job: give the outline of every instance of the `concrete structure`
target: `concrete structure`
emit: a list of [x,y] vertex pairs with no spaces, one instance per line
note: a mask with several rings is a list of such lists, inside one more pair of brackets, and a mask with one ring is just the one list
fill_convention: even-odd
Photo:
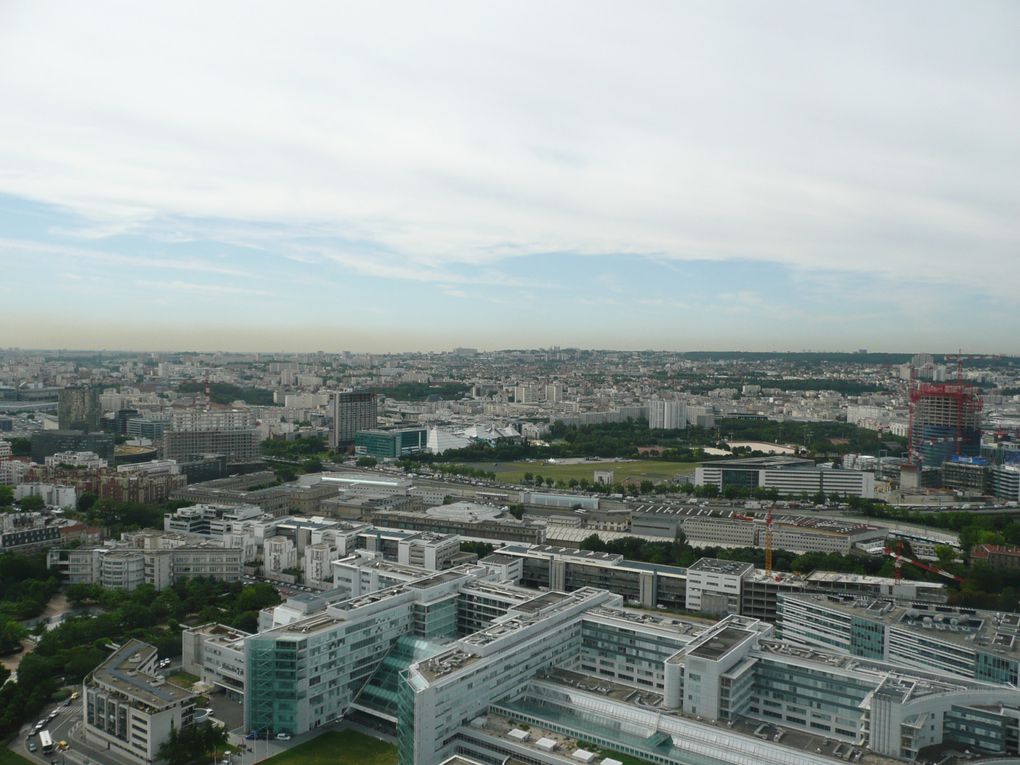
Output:
[[460,552],[460,542],[459,537],[452,535],[422,533],[406,539],[402,539],[398,544],[398,555],[397,560],[399,564],[414,566],[430,571],[439,571],[450,567]]
[[874,498],[874,474],[861,471],[817,468],[811,460],[785,456],[772,456],[736,459],[702,463],[695,470],[695,486],[714,485],[722,492],[731,487],[743,489],[775,488],[781,496],[813,495],[819,493]]
[[686,605],[687,610],[724,615],[740,612],[742,583],[754,574],[754,564],[702,558],[687,568]]
[[112,435],[102,433],[87,433],[82,430],[70,430],[62,429],[36,431],[31,434],[31,456],[32,462],[41,465],[45,463],[45,458],[57,453],[86,451],[94,453],[99,457],[109,461],[114,459],[114,447]]
[[0,512],[0,553],[26,552],[55,545],[61,542],[61,526],[48,514],[32,512]]
[[[65,510],[74,510],[77,502],[77,492],[75,487],[57,483],[24,480],[14,487],[14,496],[16,500],[21,500],[31,496],[40,497],[48,507],[58,507]],[[24,477],[30,479],[30,473]]]
[[258,437],[253,430],[186,430],[182,431],[168,430],[164,434],[160,443],[160,457],[181,462],[192,461],[196,455],[215,454],[225,455],[228,463],[245,463],[259,459],[260,453]]
[[330,406],[333,416],[333,423],[330,433],[330,446],[334,449],[349,447],[354,444],[356,435],[359,431],[375,429],[378,423],[378,407],[376,394],[365,391],[348,391],[330,393]]
[[83,733],[86,741],[92,749],[107,750],[130,761],[148,765],[156,761],[158,750],[173,729],[180,730],[193,722],[196,695],[170,683],[156,673],[157,652],[154,646],[132,639],[119,648],[85,678],[83,685]]
[[80,430],[86,432],[99,431],[102,412],[99,402],[99,395],[97,390],[89,386],[76,386],[61,389],[59,393],[58,406],[59,428],[63,430]]
[[660,429],[673,430],[686,428],[688,422],[687,407],[685,402],[671,399],[650,399],[647,404],[649,429],[655,430]]
[[187,578],[201,576],[226,581],[238,581],[242,577],[242,549],[224,547],[222,543],[197,539],[188,539],[159,532],[141,532],[127,542],[111,543],[98,547],[88,547],[51,549],[47,555],[47,567],[56,571],[70,584],[98,584],[108,588],[132,591],[143,584],[149,584],[159,591]]
[[171,412],[170,419],[171,431],[218,431],[251,430],[255,425],[255,418],[253,412],[247,408],[223,408],[218,407],[206,409],[194,408],[176,409]]
[[[888,533],[886,529],[861,523],[843,521],[835,518],[819,518],[781,514],[773,517],[773,548],[800,552],[831,552],[847,554],[856,546],[883,540]],[[766,533],[764,517],[751,518],[734,514],[727,518],[715,516],[686,516],[679,521],[687,540],[696,545],[735,547],[763,547]]]
[[107,467],[108,461],[101,458],[93,452],[83,451],[85,452],[61,452],[45,457],[45,465],[50,467],[66,465],[72,467],[82,467],[90,469],[99,469]]
[[199,677],[201,681],[224,691],[228,698],[238,702],[243,701],[245,669],[244,652],[244,640],[251,634],[226,625],[213,623],[185,629],[182,634],[182,670]]
[[932,467],[939,467],[954,456],[975,457],[980,456],[981,434],[981,400],[977,389],[963,383],[921,383],[912,388],[910,393],[911,405],[910,440],[913,458],[916,464]]
[[991,470],[991,485],[994,496],[1000,500],[1010,502],[1020,502],[1020,465],[1015,464],[995,465]]

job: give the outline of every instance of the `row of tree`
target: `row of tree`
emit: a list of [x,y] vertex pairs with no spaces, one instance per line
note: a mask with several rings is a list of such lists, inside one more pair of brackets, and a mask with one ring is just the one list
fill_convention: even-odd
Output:
[[67,619],[53,630],[42,630],[35,650],[25,656],[19,666],[17,682],[7,683],[0,689],[0,739],[13,735],[24,722],[35,717],[46,704],[59,697],[64,686],[80,683],[84,676],[107,657],[109,644],[136,638],[155,645],[161,656],[178,656],[181,651],[181,623],[186,619],[195,622],[217,621],[255,632],[259,610],[279,602],[279,596],[269,584],[244,585],[194,578],[157,593],[151,586],[140,587],[132,593],[78,585],[68,587],[68,596],[75,607],[89,606],[92,613]]

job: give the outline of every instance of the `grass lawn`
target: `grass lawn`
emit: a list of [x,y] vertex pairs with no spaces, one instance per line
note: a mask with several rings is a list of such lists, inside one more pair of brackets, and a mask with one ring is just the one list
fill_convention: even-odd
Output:
[[189,673],[180,671],[166,677],[168,681],[183,688],[190,690],[194,683],[199,682],[200,678]]
[[594,471],[610,470],[614,472],[614,482],[620,482],[629,478],[637,481],[650,480],[657,483],[661,481],[674,479],[677,475],[693,473],[697,463],[649,460],[608,461],[569,463],[550,463],[537,460],[533,462],[522,461],[494,463],[471,463],[465,466],[494,472],[499,480],[511,483],[520,483],[527,472],[547,478],[566,481],[585,478],[594,481]]
[[33,765],[33,762],[5,747],[0,746],[0,765]]
[[396,765],[398,758],[396,747],[352,730],[346,730],[341,732],[331,731],[265,761],[266,765]]

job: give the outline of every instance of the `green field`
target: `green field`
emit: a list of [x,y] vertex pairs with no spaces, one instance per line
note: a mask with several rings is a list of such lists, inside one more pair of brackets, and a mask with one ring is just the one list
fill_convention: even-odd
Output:
[[32,761],[25,758],[5,747],[0,747],[0,765],[33,765]]
[[614,472],[614,481],[618,483],[628,480],[640,481],[649,480],[657,482],[674,479],[678,474],[691,474],[698,463],[645,460],[583,462],[566,464],[560,463],[551,463],[536,460],[532,462],[522,461],[498,463],[471,463],[464,466],[494,472],[498,480],[510,483],[521,483],[525,473],[566,481],[585,478],[594,481],[594,471],[610,470]]
[[331,731],[265,761],[266,765],[396,765],[398,758],[395,746],[378,740],[352,730],[345,730],[340,732]]

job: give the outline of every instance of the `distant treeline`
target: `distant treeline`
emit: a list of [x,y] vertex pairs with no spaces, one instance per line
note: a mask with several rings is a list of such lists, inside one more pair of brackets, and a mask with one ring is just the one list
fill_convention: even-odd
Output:
[[[272,390],[256,388],[245,388],[227,383],[209,383],[210,396],[213,402],[219,404],[229,404],[238,400],[242,401],[250,405],[265,406],[271,406],[275,404]],[[192,394],[205,392],[206,382],[189,382],[178,385],[178,392]]]
[[385,395],[386,397],[404,401],[423,401],[432,396],[438,396],[441,400],[459,399],[470,390],[471,385],[455,382],[445,382],[432,385],[425,383],[402,383],[391,386],[379,386],[369,389],[374,392]]

